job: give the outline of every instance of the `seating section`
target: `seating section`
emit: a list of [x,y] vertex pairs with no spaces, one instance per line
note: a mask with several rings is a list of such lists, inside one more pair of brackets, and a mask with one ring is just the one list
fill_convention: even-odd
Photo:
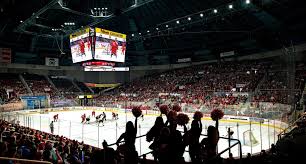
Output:
[[[156,99],[169,103],[180,103],[198,107],[219,107],[244,104],[249,101],[252,106],[261,102],[268,102],[288,104],[288,85],[286,79],[286,72],[278,71],[271,69],[269,62],[247,61],[238,63],[234,62],[206,64],[171,70],[166,72],[152,74],[133,81],[96,97],[98,106],[114,106],[120,104],[124,107],[131,107],[130,102],[136,102],[140,104],[146,103]],[[0,119],[0,131],[2,138],[0,145],[1,151],[0,156],[31,159],[49,161],[53,163],[124,163],[137,163],[138,158],[135,148],[135,132],[136,122],[119,138],[124,138],[126,142],[124,146],[118,144],[117,152],[104,143],[102,150],[74,140],[20,126],[15,122],[7,122]],[[205,161],[215,156],[215,148],[209,144],[210,140],[201,140],[192,138],[192,146],[188,137],[199,133],[191,131],[187,136],[177,131],[175,121],[163,120],[169,124],[162,123],[153,127],[147,134],[147,140],[153,142],[152,146],[157,159],[162,163],[183,163],[182,153],[187,145],[199,149],[191,151],[200,153],[197,160],[206,163],[218,163],[222,164],[233,163],[277,163],[281,160],[302,158],[302,153],[305,148],[306,114],[292,131],[284,136],[276,145],[271,145],[270,151],[263,151],[257,155],[249,155],[241,161],[233,158],[223,159],[216,158],[216,161]],[[61,94],[50,96],[55,105],[62,104],[69,100],[72,105],[79,91],[67,77],[54,76],[49,77]],[[8,90],[12,91],[10,98],[18,98],[19,94],[27,93],[17,74],[0,74],[0,99],[9,102],[6,92]],[[37,75],[23,74],[24,79],[35,94],[42,93],[54,93],[52,87],[43,76]],[[295,99],[299,100],[301,93],[305,86],[305,70],[297,69],[295,83]],[[86,93],[90,92],[83,82],[74,82]],[[226,108],[225,114],[235,115],[237,111]],[[260,114],[263,119],[266,113],[275,114],[270,110],[276,110],[271,108]],[[247,108],[241,115],[249,115]],[[155,163],[151,161],[140,160],[139,162],[148,162]],[[243,93],[258,93],[253,95]],[[281,115],[287,115],[281,111]],[[259,117],[259,114],[251,116]],[[45,89],[50,88],[51,92]],[[202,111],[209,111],[209,108]],[[107,159],[104,153],[108,154]]]
[[0,73],[0,84],[1,88],[7,90],[5,91],[9,92],[9,96],[7,97],[8,101],[18,101],[19,99],[18,95],[27,94],[27,90],[25,86],[23,84],[19,78],[18,74],[6,73]]
[[49,76],[49,77],[52,81],[61,94],[67,94],[76,93],[80,92],[73,84],[70,80],[64,77],[54,76]]
[[52,97],[55,93],[55,89],[52,86],[47,80],[44,76],[35,74],[31,74],[25,73],[21,75],[23,76],[23,77],[34,94],[41,94],[46,93],[51,95]]
[[[237,105],[248,101],[253,102],[268,102],[288,104],[288,95],[289,95],[286,72],[282,71],[274,71],[269,62],[253,61],[217,63],[198,65],[172,70],[166,72],[158,73],[143,77],[98,96],[96,100],[101,102],[112,101],[118,101],[147,102],[157,98],[168,100],[178,103],[190,103],[208,106],[221,105]],[[76,96],[80,91],[73,84],[70,79],[60,76],[50,76],[50,78],[60,93],[59,95],[44,76],[24,73],[23,77],[34,94],[46,93],[50,94],[52,98],[60,96],[65,96],[69,99]],[[22,94],[26,94],[27,90],[19,79],[18,74],[0,74],[1,78],[0,82],[2,89],[13,89],[9,97],[18,99],[17,95]],[[300,98],[301,92],[304,88],[305,84],[305,72],[304,67],[299,66],[296,72],[295,89],[296,99]],[[75,84],[85,93],[91,93],[84,83],[74,80]],[[259,91],[251,97],[232,93],[237,92],[241,93],[246,92],[253,92],[257,89]],[[7,97],[2,90],[2,100]]]
[[[213,92],[227,92],[238,91],[243,92],[254,91],[258,83],[263,77],[267,64],[254,62],[246,62],[242,64],[238,64],[233,62],[228,63],[199,65],[180,69],[177,69],[163,73],[155,74],[136,80],[124,86],[120,87],[117,91],[112,94],[104,95],[101,96],[100,100],[112,100],[121,101],[125,100],[134,101],[147,101],[151,99],[160,97],[160,93],[176,93],[181,95],[179,101],[182,103],[186,102],[193,103],[199,102],[200,103],[213,103],[221,99],[224,104],[235,104],[239,102],[245,102],[247,97],[239,97],[227,94],[223,94],[219,96],[212,95]],[[169,98],[169,96],[163,96],[163,98]],[[125,95],[121,96],[123,92]]]
[[0,87],[0,104],[2,104],[6,102],[7,102],[8,98],[6,91],[3,87]]
[[79,88],[85,93],[91,93],[91,92],[88,88],[83,82],[77,81],[75,79],[75,84],[78,85]]

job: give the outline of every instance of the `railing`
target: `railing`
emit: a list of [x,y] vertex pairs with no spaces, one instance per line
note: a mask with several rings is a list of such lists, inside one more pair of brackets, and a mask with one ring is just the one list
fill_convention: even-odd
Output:
[[24,159],[12,158],[4,157],[0,157],[0,163],[4,162],[5,163],[17,163],[18,161],[18,164],[52,164],[51,162],[45,161],[32,160]]
[[[242,146],[240,140],[227,137],[220,137],[219,135],[219,139],[225,139],[229,141],[229,147],[223,150],[216,155],[217,156],[212,157],[209,159],[207,160],[212,160],[219,157],[223,154],[228,151],[230,153],[231,148],[236,147],[234,146],[238,145],[239,151],[239,159],[242,159]],[[145,155],[152,154],[153,152],[154,151],[150,151],[146,153],[144,153],[138,156],[140,158],[144,156]],[[119,141],[121,142],[117,143],[118,142],[110,144],[107,146],[112,146],[116,145],[120,143],[122,143],[125,141]],[[142,136],[137,136],[136,139],[139,138],[141,138],[147,135],[140,135]],[[231,145],[230,142],[233,141],[237,141],[237,142]],[[202,134],[200,135],[202,136],[206,136],[208,135]],[[185,153],[190,151],[186,150],[185,149]],[[180,131],[181,133],[185,133],[186,132]]]
[[297,119],[292,123],[285,129],[278,134],[278,139],[279,141],[282,137],[282,136],[287,134],[287,131],[291,130],[296,124],[297,122],[302,120],[304,118],[302,117],[306,115],[305,114],[303,115]]
[[[107,145],[109,146],[113,146],[120,143],[123,143],[125,141],[121,141],[117,143],[118,142],[116,142],[112,144]],[[139,138],[141,138],[147,135],[140,135],[142,136],[137,136],[136,139]]]
[[[239,151],[239,158],[242,159],[242,145],[239,139],[235,139],[228,137],[220,137],[219,135],[219,139],[224,139],[228,140],[229,144],[229,147],[223,150],[214,157],[213,158],[219,157],[223,154],[228,151],[230,154],[231,152],[231,148],[232,148],[237,145],[238,145]],[[238,141],[232,145],[229,143],[232,141]],[[200,135],[202,136],[206,136],[208,135],[202,134]]]

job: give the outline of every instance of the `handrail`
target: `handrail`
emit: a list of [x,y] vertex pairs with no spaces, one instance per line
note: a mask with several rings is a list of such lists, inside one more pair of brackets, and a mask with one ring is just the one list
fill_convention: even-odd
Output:
[[302,116],[297,119],[290,125],[285,129],[278,134],[278,139],[281,139],[282,135],[285,135],[287,130],[293,127],[296,123],[302,119],[305,114],[302,115]]
[[[231,138],[223,137],[219,136],[219,140],[220,138],[222,139],[226,139],[232,141],[237,141],[237,142],[224,150],[219,153],[214,157],[211,159],[213,159],[220,156],[221,155],[232,148],[233,147],[237,145],[238,143],[239,149],[239,158],[242,159],[242,146],[240,140]],[[202,134],[200,135],[202,136],[206,136],[208,135]]]
[[227,151],[237,145],[238,145],[240,150],[239,154],[239,158],[242,159],[241,143],[241,142],[239,141],[229,147],[225,149],[219,153],[214,157],[213,158],[219,157],[220,156]]
[[46,161],[32,160],[24,159],[14,158],[4,157],[0,157],[0,161],[3,160],[10,160],[23,162],[28,163],[32,163],[47,164],[53,164],[50,162]]
[[150,152],[142,154],[143,155],[138,156],[139,158],[144,156],[145,155],[153,153],[153,151],[150,151]]
[[[136,137],[136,139],[139,138],[146,136],[146,133],[145,135],[141,135]],[[110,144],[107,146],[113,146],[117,144],[117,141],[116,143]],[[119,143],[126,142],[124,141],[120,141]]]

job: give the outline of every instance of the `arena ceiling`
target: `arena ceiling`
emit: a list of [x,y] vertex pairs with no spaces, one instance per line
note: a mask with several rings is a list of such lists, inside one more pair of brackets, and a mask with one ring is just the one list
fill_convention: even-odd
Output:
[[[220,52],[230,51],[234,50],[236,55],[243,55],[280,48],[291,43],[297,44],[306,42],[305,1],[291,0],[86,0],[28,0],[24,1],[14,0],[0,0],[0,46],[5,47],[12,47],[14,51],[23,52],[56,54],[63,58],[69,58],[69,34],[88,26],[99,27],[123,33],[128,34],[127,65],[138,65],[174,63],[180,58],[191,57],[195,61],[218,59]],[[102,12],[108,10],[104,16],[95,16],[98,11]],[[59,49],[65,52],[62,56]]]

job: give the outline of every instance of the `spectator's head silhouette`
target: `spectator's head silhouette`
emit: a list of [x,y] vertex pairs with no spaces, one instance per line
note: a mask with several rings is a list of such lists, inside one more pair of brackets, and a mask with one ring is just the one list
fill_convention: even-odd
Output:
[[133,134],[134,130],[134,126],[132,122],[130,121],[129,120],[126,124],[126,133],[129,134]]
[[191,129],[194,130],[199,130],[200,129],[198,121],[194,120],[193,120],[191,124]]
[[108,147],[108,143],[104,140],[102,143],[102,145],[104,149]]
[[157,117],[155,121],[155,122],[154,126],[158,127],[162,127],[164,124],[163,118],[161,117]]
[[160,137],[162,138],[171,136],[170,135],[170,129],[167,127],[163,127],[160,132]]

